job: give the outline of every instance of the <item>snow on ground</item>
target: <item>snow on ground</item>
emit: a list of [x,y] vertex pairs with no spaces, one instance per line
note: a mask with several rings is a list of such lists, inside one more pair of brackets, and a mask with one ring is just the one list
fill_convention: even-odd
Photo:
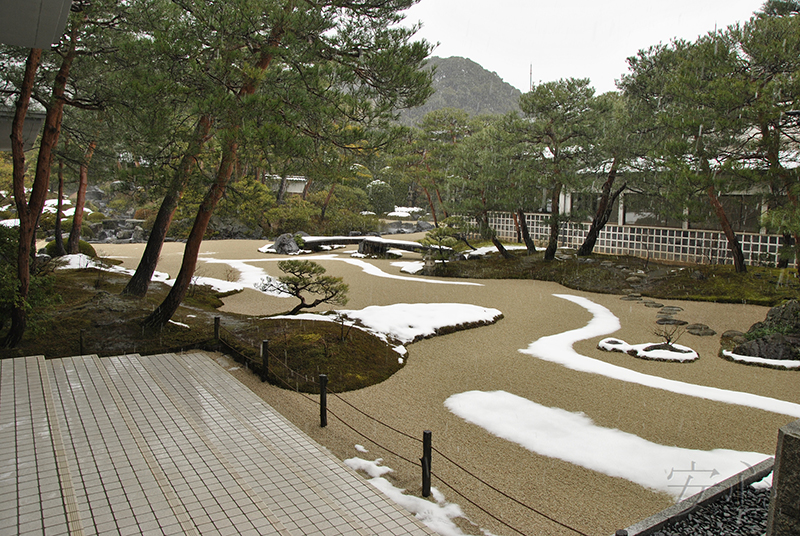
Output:
[[442,536],[461,536],[465,534],[453,523],[452,518],[465,517],[461,509],[457,504],[447,503],[443,495],[435,488],[431,488],[432,495],[437,502],[405,494],[405,490],[396,487],[382,476],[394,470],[381,465],[382,459],[370,461],[355,457],[343,461],[352,469],[365,472],[371,479],[367,481],[396,503],[411,513],[425,525]]
[[6,227],[19,227],[20,225],[20,220],[18,219],[7,219],[5,220],[0,220],[0,225],[2,225]]
[[363,271],[369,275],[399,280],[421,282],[435,284],[443,284],[469,286],[484,286],[478,283],[458,281],[446,280],[430,279],[415,277],[409,277],[386,273],[379,268],[365,261],[353,258],[335,259],[341,260],[349,264],[360,267]]
[[432,336],[439,330],[443,328],[473,323],[488,323],[496,321],[503,314],[498,310],[469,304],[447,303],[416,303],[414,304],[396,304],[384,306],[370,306],[360,310],[345,310],[337,312],[352,320],[356,320],[368,330],[378,334],[384,334],[403,343],[409,343],[421,338]]
[[[490,253],[495,253],[498,251],[496,247],[492,245],[479,248],[464,253],[467,258],[480,257]],[[517,250],[526,249],[526,246],[514,245],[504,245],[506,250]]]
[[[209,264],[225,264],[238,271],[238,279],[233,283],[237,288],[231,287],[231,290],[241,290],[244,288],[253,288],[272,296],[286,298],[290,297],[289,293],[284,293],[272,291],[264,291],[259,288],[262,283],[266,280],[275,281],[275,278],[268,275],[264,269],[254,266],[243,260],[219,259],[204,256],[200,259]],[[217,288],[215,283],[210,286]],[[211,278],[200,278],[208,280]],[[216,282],[221,280],[212,280]]]
[[686,395],[732,404],[736,404],[800,418],[800,404],[790,402],[744,392],[734,391],[688,383],[645,374],[579,354],[571,347],[575,342],[613,333],[621,327],[618,319],[608,309],[585,298],[571,295],[554,294],[555,296],[572,302],[588,310],[594,316],[587,325],[581,328],[541,338],[519,351],[531,356],[560,364],[573,370],[606,376],[615,379]]
[[627,353],[641,358],[660,361],[692,362],[700,357],[693,349],[672,342],[671,346],[678,351],[672,351],[665,349],[655,349],[647,350],[647,348],[664,343],[647,343],[632,345],[618,339],[612,338],[608,338],[601,340],[598,344],[598,348],[607,351],[613,351]]
[[356,327],[374,335],[388,343],[395,341],[403,343],[393,348],[400,355],[399,360],[401,364],[407,352],[403,344],[434,335],[442,329],[470,323],[490,323],[496,321],[502,314],[499,310],[470,304],[444,303],[427,304],[423,303],[414,304],[396,304],[384,306],[370,306],[361,310],[341,310],[333,311],[329,314],[304,313],[288,316],[277,316],[272,318],[295,320],[308,320],[338,322],[348,319],[359,323]]
[[559,459],[614,477],[620,477],[648,488],[670,494],[677,500],[681,500],[769,458],[767,454],[719,449],[704,451],[657,444],[626,432],[598,426],[586,415],[543,406],[531,401],[503,391],[487,392],[472,391],[449,396],[444,405],[453,413],[501,438],[511,441],[541,455]]
[[407,273],[413,275],[419,273],[424,267],[424,261],[398,261],[390,263],[393,266],[399,267],[401,272]]
[[[133,270],[126,269],[120,266],[110,264],[90,257],[84,254],[71,254],[62,256],[57,258],[58,265],[57,269],[80,269],[93,268],[106,271],[131,275],[135,274]],[[151,280],[165,282],[168,278],[168,274],[155,271]]]
[[768,359],[759,357],[740,355],[723,349],[723,355],[735,361],[743,363],[759,365],[763,365],[771,367],[780,368],[793,369],[800,368],[800,360],[784,360]]

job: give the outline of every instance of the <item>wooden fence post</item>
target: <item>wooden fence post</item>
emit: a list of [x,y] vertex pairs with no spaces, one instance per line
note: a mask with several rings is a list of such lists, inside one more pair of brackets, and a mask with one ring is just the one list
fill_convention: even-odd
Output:
[[422,468],[422,497],[428,497],[431,493],[431,467],[432,437],[432,432],[428,430],[423,432],[423,457],[420,459]]
[[221,320],[219,316],[215,316],[217,317],[214,317],[214,340],[219,342],[220,338],[220,322]]
[[328,377],[324,374],[319,374],[320,392],[320,426],[324,428],[327,426],[327,389]]
[[269,354],[268,350],[269,340],[262,340],[261,347],[261,363],[260,378],[262,382],[266,381],[269,371]]

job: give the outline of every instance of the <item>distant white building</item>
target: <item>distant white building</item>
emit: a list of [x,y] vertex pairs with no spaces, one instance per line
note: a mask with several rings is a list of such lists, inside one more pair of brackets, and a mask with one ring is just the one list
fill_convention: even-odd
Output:
[[[286,176],[286,186],[285,195],[302,195],[305,190],[308,180],[306,177],[300,176]],[[279,192],[283,178],[278,175],[268,175],[266,178],[266,184],[269,185],[273,192]]]

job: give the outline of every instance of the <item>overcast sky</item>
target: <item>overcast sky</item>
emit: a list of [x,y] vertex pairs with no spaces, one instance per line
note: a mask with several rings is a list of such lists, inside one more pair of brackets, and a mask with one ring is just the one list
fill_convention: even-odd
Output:
[[763,0],[609,0],[423,0],[407,11],[406,23],[422,22],[423,26],[417,36],[439,45],[432,54],[441,57],[459,56],[469,58],[524,92],[529,89],[532,65],[534,83],[556,80],[563,78],[590,78],[598,94],[615,89],[614,81],[627,71],[626,59],[640,50],[659,43],[667,43],[676,37],[692,40],[710,31],[748,20],[764,4]]

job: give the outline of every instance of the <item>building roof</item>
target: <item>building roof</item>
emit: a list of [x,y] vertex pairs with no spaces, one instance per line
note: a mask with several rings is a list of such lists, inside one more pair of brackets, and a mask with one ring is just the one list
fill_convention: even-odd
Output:
[[0,0],[0,42],[11,45],[33,48],[47,49],[54,43],[58,42],[64,31],[72,2],[71,0]]

